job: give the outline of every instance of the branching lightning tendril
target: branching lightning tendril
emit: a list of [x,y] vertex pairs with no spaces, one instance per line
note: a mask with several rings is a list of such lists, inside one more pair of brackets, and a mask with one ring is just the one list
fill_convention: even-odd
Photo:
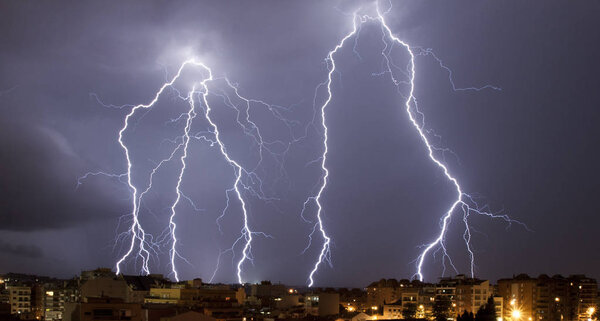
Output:
[[[264,153],[271,155],[279,165],[280,175],[285,175],[282,163],[290,144],[283,141],[268,141],[264,140],[257,125],[251,120],[249,111],[251,104],[258,104],[271,112],[273,116],[290,126],[294,123],[285,119],[281,112],[282,107],[269,104],[263,101],[245,98],[239,94],[237,87],[226,78],[222,78],[229,89],[233,91],[234,97],[244,102],[245,107],[240,108],[224,90],[211,92],[208,83],[220,80],[213,77],[212,70],[203,63],[190,59],[181,64],[175,76],[161,86],[148,104],[115,106],[104,104],[96,94],[89,94],[102,106],[115,109],[132,108],[125,116],[124,124],[118,134],[118,141],[125,155],[127,166],[126,173],[116,174],[101,172],[89,172],[77,179],[77,188],[81,185],[83,180],[96,176],[104,176],[115,179],[126,184],[131,191],[132,207],[130,228],[125,232],[118,234],[115,244],[130,236],[130,242],[125,252],[116,263],[116,272],[120,274],[125,260],[133,256],[137,260],[141,259],[141,273],[150,274],[150,260],[161,252],[160,248],[168,244],[171,273],[175,280],[179,281],[179,274],[176,267],[176,258],[188,262],[177,250],[176,223],[177,208],[182,199],[187,200],[195,211],[202,211],[191,198],[183,193],[181,185],[185,175],[189,144],[192,139],[206,142],[211,146],[217,146],[221,155],[234,170],[234,182],[231,188],[225,191],[227,202],[216,223],[220,230],[219,220],[225,215],[231,203],[229,196],[232,192],[240,205],[243,216],[243,224],[240,235],[233,243],[230,249],[220,252],[215,270],[211,279],[215,277],[223,254],[231,252],[233,260],[234,248],[243,242],[241,257],[236,264],[238,282],[243,283],[243,266],[247,260],[252,261],[252,240],[255,235],[271,238],[267,233],[253,231],[250,227],[248,208],[243,194],[247,193],[262,200],[271,201],[275,199],[265,196],[261,179],[256,172],[263,160]],[[168,157],[156,163],[150,172],[148,183],[143,190],[132,182],[131,178],[133,165],[128,147],[124,140],[125,133],[130,126],[130,119],[138,110],[152,108],[167,88],[174,90],[179,98],[187,102],[189,106],[188,111],[167,122],[169,124],[185,121],[183,135],[163,141],[175,145]],[[175,188],[175,198],[170,207],[169,226],[156,238],[145,231],[139,219],[140,209],[143,205],[143,198],[153,187],[154,176],[165,163],[178,159],[180,165]],[[209,95],[222,98],[224,105],[235,110],[237,114],[236,122],[259,148],[259,162],[249,171],[231,156],[222,140],[218,125],[211,117],[212,108],[209,102]],[[209,75],[200,82],[196,83],[185,96],[172,86],[180,77],[185,68],[194,66],[201,68]],[[191,132],[192,124],[197,115],[197,108],[204,109],[202,115],[212,128],[196,133]],[[272,151],[272,146],[278,146],[283,152]]]
[[[430,56],[438,62],[439,66],[447,72],[449,81],[454,91],[478,91],[486,89],[501,90],[498,86],[487,85],[480,87],[472,87],[460,88],[455,85],[452,75],[452,70],[448,67],[435,55],[431,49],[414,48],[394,35],[384,18],[385,14],[391,10],[391,6],[386,12],[381,13],[377,3],[376,16],[353,14],[353,30],[342,38],[332,51],[328,53],[326,60],[329,72],[325,84],[327,91],[326,100],[320,107],[323,130],[323,138],[324,150],[321,158],[322,182],[317,193],[306,200],[302,212],[302,218],[308,203],[312,201],[317,205],[317,224],[309,236],[309,242],[305,252],[313,241],[312,237],[318,227],[324,241],[319,255],[309,275],[309,286],[314,285],[314,277],[320,265],[326,261],[331,265],[330,250],[331,239],[324,227],[323,223],[321,198],[326,187],[329,171],[326,166],[328,149],[328,131],[325,110],[332,98],[332,75],[336,70],[335,55],[348,39],[355,37],[353,52],[360,60],[361,58],[356,49],[359,33],[363,24],[369,21],[373,21],[380,24],[382,31],[382,36],[385,46],[381,53],[384,60],[385,68],[383,72],[373,74],[378,75],[388,74],[400,93],[400,85],[408,85],[408,93],[404,105],[409,118],[426,148],[429,158],[439,168],[454,187],[456,194],[456,198],[449,208],[441,218],[439,234],[433,241],[425,245],[417,259],[415,277],[422,281],[424,277],[422,272],[424,263],[428,254],[433,251],[434,256],[437,251],[441,250],[443,254],[442,260],[445,272],[445,265],[446,259],[454,270],[458,271],[446,249],[445,239],[452,214],[460,207],[463,213],[463,218],[465,229],[463,236],[470,259],[470,273],[473,277],[475,273],[475,257],[471,245],[471,233],[468,218],[472,213],[505,220],[508,224],[517,223],[528,229],[524,224],[512,219],[506,215],[489,212],[485,207],[480,207],[472,196],[463,191],[457,179],[450,172],[448,168],[436,153],[441,151],[442,155],[449,149],[437,147],[431,143],[428,135],[433,131],[425,130],[424,115],[418,108],[418,104],[415,95],[415,56]],[[394,45],[399,45],[407,51],[410,57],[407,72],[393,63],[390,55]],[[409,80],[399,80],[394,75],[395,70],[401,73]]]

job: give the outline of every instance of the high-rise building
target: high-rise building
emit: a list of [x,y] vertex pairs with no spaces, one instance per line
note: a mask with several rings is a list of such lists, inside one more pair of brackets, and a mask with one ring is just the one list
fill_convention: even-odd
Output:
[[508,320],[513,319],[517,316],[522,320],[542,320],[557,321],[566,320],[575,321],[579,320],[584,321],[590,319],[597,307],[598,290],[596,280],[580,275],[572,275],[567,278],[557,275],[550,277],[546,275],[541,275],[537,278],[532,278],[525,274],[521,274],[510,279],[502,279],[498,281],[498,294],[503,298],[505,307],[503,317]]
[[8,286],[7,288],[9,295],[9,302],[11,306],[11,314],[27,314],[31,313],[31,288],[27,286]]
[[569,316],[575,320],[586,320],[591,319],[597,308],[598,290],[597,280],[589,278],[584,275],[572,275],[567,278],[569,285]]
[[492,293],[489,281],[468,278],[464,279],[456,285],[456,300],[457,310],[460,314],[464,311],[471,312],[474,314],[479,310],[479,308],[486,304],[488,299],[492,294]]
[[78,280],[75,279],[67,281],[60,281],[44,284],[44,320],[49,321],[57,321],[62,320],[65,309],[65,304],[71,302],[78,302],[80,299],[80,292]]

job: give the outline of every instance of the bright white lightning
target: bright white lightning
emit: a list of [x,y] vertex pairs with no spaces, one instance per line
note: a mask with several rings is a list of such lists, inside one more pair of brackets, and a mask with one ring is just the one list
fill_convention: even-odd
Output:
[[[470,274],[474,276],[475,259],[471,246],[471,234],[468,219],[469,213],[474,213],[504,220],[509,224],[514,223],[520,224],[527,228],[523,223],[513,220],[505,214],[500,215],[483,210],[471,196],[463,192],[458,180],[450,173],[448,168],[436,155],[436,151],[444,152],[449,150],[436,147],[430,142],[427,135],[430,132],[424,129],[424,115],[419,111],[416,99],[414,95],[415,87],[415,54],[411,46],[394,35],[383,17],[389,10],[382,14],[377,7],[377,17],[372,17],[367,15],[361,16],[353,15],[353,30],[342,39],[327,56],[326,60],[329,72],[326,83],[327,93],[327,98],[320,108],[323,130],[324,151],[320,159],[323,179],[317,194],[310,197],[305,201],[302,212],[302,217],[307,204],[312,200],[317,204],[317,226],[324,240],[319,256],[309,276],[309,287],[314,284],[314,275],[317,271],[320,264],[326,261],[330,262],[330,245],[331,239],[323,227],[321,197],[323,192],[326,187],[329,174],[326,164],[328,149],[328,129],[326,124],[325,109],[331,101],[332,97],[331,87],[333,74],[336,68],[334,56],[349,38],[355,37],[353,52],[361,59],[356,50],[356,43],[361,26],[367,21],[376,21],[381,25],[385,47],[381,53],[385,60],[387,69],[378,75],[389,73],[394,84],[397,88],[402,84],[407,84],[410,88],[404,104],[405,109],[413,126],[417,131],[428,152],[428,156],[444,174],[454,187],[456,192],[456,198],[440,220],[440,232],[434,241],[425,245],[416,262],[416,271],[415,276],[422,281],[423,277],[422,269],[427,255],[434,249],[441,249],[443,253],[443,263],[447,259],[452,267],[456,270],[449,255],[446,250],[445,238],[452,215],[460,206],[463,211],[463,220],[465,224],[465,231],[463,236],[470,258]],[[386,37],[402,47],[408,52],[410,59],[407,73],[400,69],[402,73],[408,77],[408,81],[400,81],[394,77],[393,69],[398,67],[393,64],[389,56],[392,49],[385,39]],[[454,91],[493,89],[500,90],[500,88],[489,85],[478,87],[459,88],[455,86],[452,76],[452,71],[429,49],[419,49],[418,55],[430,55],[439,63],[440,67],[446,70],[451,84]],[[309,247],[312,243],[312,237],[317,228],[314,228],[309,237]],[[422,119],[420,124],[415,115],[419,115]]]
[[[326,124],[326,118],[325,109],[329,104],[333,96],[331,89],[332,80],[332,76],[336,69],[335,61],[333,56],[339,49],[343,47],[344,43],[357,32],[357,17],[354,15],[353,28],[352,32],[345,36],[328,54],[326,60],[329,70],[326,84],[327,94],[327,98],[320,108],[321,112],[321,123],[323,127],[323,140],[324,150],[321,158],[321,169],[324,173],[320,187],[316,195],[309,197],[304,204],[303,211],[309,201],[314,201],[317,207],[317,226],[324,240],[318,258],[309,275],[309,282],[308,286],[312,287],[314,283],[314,275],[317,271],[320,264],[326,260],[330,263],[330,245],[331,239],[328,235],[323,225],[321,197],[327,185],[327,180],[329,175],[329,171],[326,165],[328,150],[328,128]],[[312,243],[312,232],[309,239]]]
[[170,234],[172,238],[172,246],[170,252],[170,257],[172,272],[176,281],[179,281],[178,273],[175,264],[175,259],[177,255],[176,242],[177,244],[176,231],[177,226],[174,220],[176,213],[176,208],[182,196],[181,188],[181,184],[186,167],[186,160],[188,153],[188,147],[190,139],[190,130],[193,119],[196,117],[195,106],[193,96],[194,91],[195,93],[195,85],[188,98],[189,100],[190,108],[187,114],[186,123],[184,130],[184,137],[183,144],[184,144],[182,156],[180,157],[181,167],[176,186],[176,198],[171,207],[171,214],[169,218],[169,222]]
[[[475,259],[471,246],[471,234],[468,222],[468,217],[470,213],[474,213],[487,216],[494,218],[500,218],[509,223],[513,223],[523,224],[510,218],[506,215],[499,215],[482,210],[469,194],[466,194],[462,189],[457,179],[450,173],[448,168],[435,154],[436,148],[431,144],[424,129],[424,124],[419,125],[415,117],[415,114],[423,115],[418,109],[416,99],[414,95],[415,87],[414,83],[416,74],[415,65],[415,55],[409,44],[396,37],[386,23],[383,15],[377,10],[378,14],[377,18],[390,39],[404,47],[410,56],[409,71],[409,95],[405,102],[406,111],[411,122],[419,134],[420,137],[427,149],[429,158],[441,169],[446,177],[456,189],[456,199],[445,213],[441,219],[441,226],[439,234],[433,242],[427,244],[417,259],[416,270],[415,276],[421,281],[423,281],[423,274],[422,270],[425,259],[428,253],[437,246],[441,247],[445,256],[449,257],[445,245],[445,238],[450,220],[456,209],[460,206],[463,212],[463,220],[465,224],[465,231],[463,236],[470,259],[470,271],[471,277],[474,277]],[[499,90],[500,88],[488,85],[481,87],[457,88],[453,83],[451,70],[447,67],[430,51],[427,51],[437,60],[441,67],[448,71],[451,84],[454,91],[465,90],[474,90],[478,91],[487,88]],[[391,67],[388,71],[393,82],[397,87],[400,82],[395,79]],[[384,56],[388,55],[382,52]]]
[[[235,181],[233,185],[233,189],[241,205],[241,208],[243,212],[243,219],[244,221],[242,231],[242,235],[246,242],[242,251],[242,257],[237,264],[237,276],[239,284],[244,282],[241,275],[243,263],[249,258],[249,254],[251,249],[252,237],[253,232],[250,229],[248,219],[248,211],[244,199],[241,194],[240,189],[243,167],[229,156],[225,147],[220,138],[220,133],[217,126],[210,116],[211,108],[207,98],[209,93],[208,88],[204,82],[203,86],[204,90],[202,97],[205,107],[205,117],[212,126],[216,141],[223,156],[231,166],[233,166],[235,170]],[[209,79],[212,79],[212,74],[209,70],[210,75]]]
[[[181,65],[176,74],[170,81],[164,84],[156,93],[153,99],[147,104],[141,104],[133,106],[130,111],[125,117],[124,124],[118,134],[118,141],[121,147],[124,151],[127,163],[127,184],[132,192],[132,209],[131,213],[133,220],[128,233],[132,236],[129,248],[116,263],[116,270],[117,274],[121,274],[121,266],[127,257],[131,255],[135,248],[137,243],[139,248],[137,256],[142,258],[142,272],[146,274],[150,273],[149,265],[150,255],[149,250],[146,249],[148,236],[142,227],[139,220],[139,214],[141,199],[143,195],[138,195],[138,188],[132,183],[131,176],[132,164],[129,150],[123,139],[124,133],[128,128],[130,119],[138,109],[147,109],[153,106],[158,100],[160,96],[165,90],[173,85],[176,80],[180,77],[182,72],[187,65],[191,65],[204,66],[201,64],[191,59],[186,61]],[[174,240],[171,251],[171,256],[172,270],[177,280],[177,273],[173,263],[173,256],[176,254],[175,247],[176,238],[174,234],[171,236]],[[174,215],[174,209],[170,219],[170,229],[173,232],[175,227],[172,220]],[[177,198],[175,205],[179,200],[180,196],[179,189],[179,179]],[[193,114],[193,102],[189,114],[190,118]],[[184,159],[182,155],[182,173],[185,166]],[[163,161],[151,172],[155,173],[157,169]],[[150,190],[152,183],[152,179],[149,186],[146,191]],[[189,141],[189,135],[188,139],[185,143],[187,151],[187,144]],[[188,124],[192,120],[188,118]],[[190,130],[187,126],[185,130]]]
[[[213,279],[219,267],[222,254],[228,252],[234,253],[234,248],[243,242],[242,256],[236,264],[238,282],[243,283],[242,270],[244,263],[248,260],[252,261],[251,246],[254,234],[270,238],[271,236],[261,232],[257,232],[250,229],[247,204],[243,197],[243,192],[248,192],[259,199],[267,201],[275,200],[264,195],[262,180],[255,172],[262,162],[266,151],[279,165],[279,171],[283,173],[283,159],[291,144],[283,141],[267,141],[263,139],[259,128],[250,118],[250,104],[258,104],[270,111],[275,118],[285,123],[291,131],[291,126],[295,123],[286,119],[281,113],[284,107],[269,104],[263,101],[245,98],[239,94],[237,87],[225,78],[214,78],[212,71],[208,66],[191,58],[181,64],[175,76],[161,86],[148,104],[115,106],[104,104],[95,94],[91,94],[92,98],[105,107],[118,109],[131,108],[125,117],[124,124],[119,133],[118,141],[125,153],[127,164],[127,172],[122,174],[113,174],[102,172],[89,172],[77,180],[77,187],[87,178],[100,175],[116,179],[127,185],[131,192],[132,206],[131,214],[132,219],[130,228],[125,232],[119,234],[115,244],[124,239],[132,237],[127,250],[116,263],[116,272],[121,274],[121,266],[125,260],[133,255],[142,261],[142,274],[150,274],[150,258],[158,255],[162,246],[166,243],[170,244],[169,254],[171,273],[178,282],[179,274],[176,267],[176,258],[189,262],[177,252],[176,221],[176,210],[182,199],[187,200],[196,212],[201,210],[180,188],[185,175],[189,144],[191,139],[207,142],[212,146],[217,145],[222,156],[234,170],[235,180],[232,187],[226,191],[227,203],[221,215],[216,222],[220,230],[219,220],[224,216],[230,205],[229,193],[234,193],[241,206],[243,217],[243,225],[240,236],[235,240],[230,249],[220,253],[217,259],[217,268],[213,274]],[[148,183],[143,190],[131,182],[132,166],[129,149],[123,140],[130,123],[130,118],[139,110],[152,108],[167,88],[171,88],[176,93],[178,98],[188,103],[188,110],[166,123],[175,123],[185,119],[185,124],[182,135],[173,139],[163,140],[175,145],[167,157],[157,162],[150,172]],[[145,232],[139,219],[140,209],[143,205],[144,196],[153,188],[154,177],[164,164],[178,158],[181,166],[177,175],[175,190],[176,197],[170,207],[169,226],[156,238]],[[259,160],[252,170],[247,170],[229,155],[223,142],[217,125],[210,116],[211,110],[208,100],[209,94],[223,98],[223,105],[237,111],[237,123],[243,130],[246,135],[251,137],[259,148]],[[208,75],[200,82],[196,83],[186,95],[183,95],[173,86],[187,66],[201,67]],[[191,134],[192,123],[197,116],[195,95],[200,95],[204,108],[203,115],[212,128]],[[209,91],[208,83],[223,79],[228,88],[232,90],[236,98],[244,102],[244,106],[240,108],[224,91]],[[271,149],[276,146],[284,151],[279,153]]]

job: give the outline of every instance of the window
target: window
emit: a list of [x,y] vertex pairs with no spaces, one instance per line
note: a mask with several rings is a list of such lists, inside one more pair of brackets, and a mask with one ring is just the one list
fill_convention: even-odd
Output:
[[113,314],[113,310],[111,309],[94,309],[93,311],[93,315],[96,316],[112,316]]

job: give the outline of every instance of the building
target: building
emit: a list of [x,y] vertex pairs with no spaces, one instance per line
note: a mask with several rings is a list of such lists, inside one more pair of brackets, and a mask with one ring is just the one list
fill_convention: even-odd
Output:
[[259,299],[268,298],[278,297],[282,296],[288,292],[288,287],[282,284],[273,284],[269,281],[263,281],[259,284],[251,284],[249,287],[249,296],[255,297]]
[[334,321],[360,321],[377,320],[377,318],[378,317],[369,315],[363,312],[353,312],[341,316]]
[[400,300],[402,308],[401,312],[403,318],[424,318],[424,305],[418,303],[422,300],[420,300],[420,295],[422,288],[414,287],[404,287],[401,293],[401,300]]
[[90,297],[102,297],[119,298],[126,302],[128,301],[130,288],[127,283],[122,277],[99,276],[86,280],[81,286],[81,295],[83,298]]
[[422,295],[422,290],[429,285],[416,280],[410,281],[405,279],[398,281],[394,279],[383,279],[379,281],[371,283],[367,288],[367,304],[373,311],[375,307],[382,308],[384,304],[394,302],[401,301],[408,304],[411,300],[416,304],[420,299],[418,298]]
[[498,318],[502,318],[502,317],[504,313],[504,301],[502,297],[500,296],[493,296],[494,305],[497,319]]
[[464,279],[456,285],[456,304],[458,313],[461,313],[465,311],[476,314],[480,307],[486,304],[488,299],[493,294],[488,280],[470,279]]
[[79,284],[77,280],[66,281],[47,283],[44,286],[44,320],[55,321],[62,320],[65,309],[65,304],[69,302],[78,302],[80,298]]
[[55,321],[62,320],[64,311],[64,297],[61,297],[61,291],[57,290],[49,290],[45,291],[44,306],[44,320]]
[[144,298],[150,294],[150,289],[154,287],[164,287],[170,282],[161,275],[157,274],[151,274],[146,276],[140,276],[122,275],[121,277],[126,283],[128,287],[127,292],[127,297],[126,301],[132,303],[144,303]]
[[401,300],[391,303],[387,303],[383,305],[383,319],[389,320],[392,319],[402,319],[402,313],[403,309]]
[[370,308],[367,304],[367,294],[365,290],[355,288],[350,290],[343,288],[338,291],[340,295],[340,304],[349,312],[365,312]]
[[192,306],[199,305],[199,293],[198,289],[192,288],[151,288],[149,294],[144,301],[145,303],[154,304],[170,304],[180,306]]
[[339,314],[340,301],[339,300],[339,293],[335,292],[320,292],[322,293],[311,294],[307,294],[305,298],[305,309],[307,314],[320,317],[335,315]]
[[525,274],[521,274],[509,279],[502,279],[498,281],[498,293],[508,305],[503,314],[503,319],[510,320],[517,316],[524,320],[528,320],[533,319],[538,320],[541,316],[542,320],[547,313],[538,308],[537,304],[538,280]]
[[596,279],[587,278],[583,275],[573,275],[566,278],[559,275],[552,276],[542,275],[536,278],[532,278],[525,274],[521,274],[509,279],[502,279],[498,281],[498,293],[503,299],[504,305],[503,318],[508,319],[517,315],[524,320],[545,320],[558,321],[563,320],[582,321],[590,319],[592,314],[597,310],[598,291]]
[[179,314],[169,317],[162,318],[161,321],[218,321],[214,318],[194,311],[190,311],[183,313]]
[[31,301],[31,288],[27,286],[8,286],[7,288],[9,295],[9,303],[11,306],[11,314],[29,314],[32,312]]
[[590,319],[594,313],[598,308],[597,304],[598,296],[598,287],[596,279],[589,278],[584,275],[572,275],[567,278],[569,285],[569,301],[570,305],[569,310],[569,317],[573,318],[573,320],[578,320],[582,321]]
[[396,302],[401,299],[401,285],[403,288],[406,284],[401,283],[394,279],[381,279],[380,281],[371,283],[367,288],[367,305],[370,307],[381,307],[387,302]]
[[101,298],[86,298],[84,302],[76,303],[68,303],[65,309],[65,313],[63,316],[63,321],[142,321],[142,312],[141,305],[137,303],[126,303],[123,299],[117,298],[109,298],[103,297]]
[[80,275],[79,279],[84,282],[90,280],[98,278],[115,278],[116,274],[109,268],[97,268],[96,270],[82,271]]
[[418,307],[419,305],[418,317],[433,319],[433,310],[436,298],[436,289],[435,285],[431,284],[424,284],[420,291],[419,296]]

